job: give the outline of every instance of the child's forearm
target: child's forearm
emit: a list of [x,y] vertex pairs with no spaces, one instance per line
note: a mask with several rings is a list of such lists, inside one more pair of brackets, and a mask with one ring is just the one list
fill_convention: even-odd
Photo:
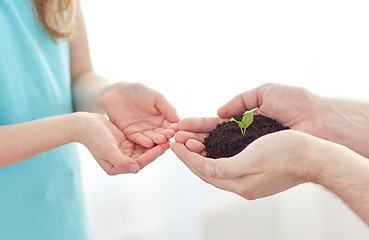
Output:
[[79,1],[76,1],[76,16],[73,30],[74,34],[70,41],[70,53],[71,69],[72,85],[74,105],[76,111],[84,111],[101,113],[105,113],[101,103],[103,96],[104,89],[110,84],[105,79],[99,76],[94,73],[90,58],[88,39],[85,25],[82,12],[80,6]]
[[18,124],[10,125],[0,126],[0,167],[9,166],[55,148],[78,140],[78,136],[80,133],[81,118],[79,117],[80,113],[74,113],[70,114],[55,116]]

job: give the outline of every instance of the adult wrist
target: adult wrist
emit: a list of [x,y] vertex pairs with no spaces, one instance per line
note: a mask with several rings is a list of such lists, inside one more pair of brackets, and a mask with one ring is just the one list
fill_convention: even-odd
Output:
[[368,158],[369,156],[369,150],[367,147],[369,143],[369,137],[368,139],[369,129],[368,125],[369,123],[369,104],[366,102],[362,102],[342,99],[326,98],[327,107],[327,120],[323,120],[326,126],[327,136],[327,140],[343,145],[360,154]]
[[328,141],[322,139],[311,135],[302,133],[303,135],[302,141],[298,145],[300,149],[296,149],[299,153],[298,159],[300,159],[303,161],[297,161],[299,171],[298,176],[305,182],[313,182],[319,184],[321,176],[320,175],[322,171],[326,168],[327,154],[328,154],[326,144]]
[[344,146],[331,142],[323,140],[319,140],[322,142],[316,142],[315,157],[315,163],[313,177],[311,180],[311,182],[318,184],[335,193],[335,189],[340,178],[344,173],[341,171],[345,169],[345,164],[349,163],[349,159],[344,157],[345,153],[348,149]]

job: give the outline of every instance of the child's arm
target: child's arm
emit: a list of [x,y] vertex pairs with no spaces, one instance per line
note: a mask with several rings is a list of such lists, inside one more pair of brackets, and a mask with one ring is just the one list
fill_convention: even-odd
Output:
[[112,175],[120,173],[135,173],[152,161],[169,148],[169,143],[160,144],[151,149],[136,145],[128,140],[121,131],[102,115],[83,112],[74,113],[50,117],[19,124],[0,126],[0,167],[5,167],[22,161],[57,147],[73,142],[79,142],[85,145],[90,151],[99,164],[107,173]]
[[179,120],[175,108],[169,104],[162,94],[142,84],[121,83],[110,84],[103,78],[94,73],[91,63],[85,26],[80,6],[78,4],[77,9],[76,21],[70,43],[71,69],[73,97],[75,109],[79,111],[87,111],[92,112],[107,113],[111,121],[126,135],[128,139],[145,147],[151,148],[158,145],[165,143],[174,136],[177,126],[176,124]]
[[102,113],[106,113],[101,103],[104,95],[104,92],[110,85],[108,81],[94,73],[94,71],[91,62],[88,39],[85,25],[79,1],[76,1],[76,17],[70,42],[70,50],[71,72],[73,96],[75,109],[78,111],[85,111]]
[[76,114],[69,114],[67,115],[55,116],[19,124],[0,126],[0,167],[3,167],[14,164],[32,157],[57,147],[67,144],[76,140],[80,131],[78,119]]

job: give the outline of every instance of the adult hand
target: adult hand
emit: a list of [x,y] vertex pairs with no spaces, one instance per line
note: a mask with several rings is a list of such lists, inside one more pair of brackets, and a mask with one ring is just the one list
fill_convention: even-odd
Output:
[[[241,152],[233,157],[213,159],[204,157],[204,145],[188,134],[195,134],[181,131],[180,142],[171,143],[171,148],[175,153],[187,166],[194,173],[206,182],[224,190],[233,192],[247,199],[251,200],[268,196],[278,193],[305,182],[311,182],[321,185],[331,191],[344,201],[365,223],[369,226],[369,193],[367,185],[369,181],[369,164],[368,159],[344,146],[295,130],[285,130],[278,132],[272,133],[259,138],[253,142]],[[201,134],[197,133],[195,137],[202,138]],[[199,127],[202,121],[197,121]]]
[[111,121],[121,130],[128,141],[142,145],[145,148],[152,148],[157,145],[164,144],[175,135],[175,133],[178,129],[177,125],[179,118],[174,107],[168,103],[166,99],[161,94],[154,90],[149,88],[142,84],[117,83],[109,86],[106,92],[103,101],[103,106]]
[[[175,138],[180,141],[188,136],[201,141],[215,128],[217,124],[230,118],[242,114],[247,111],[253,110],[255,114],[262,114],[268,117],[275,119],[283,125],[327,140],[333,140],[327,126],[332,124],[332,122],[337,123],[337,119],[342,117],[321,97],[317,96],[302,88],[277,84],[266,84],[238,95],[233,99],[218,110],[218,114],[220,118],[189,118],[180,121],[179,126],[180,131]],[[196,150],[196,146],[187,145],[192,150]]]
[[368,125],[369,109],[369,103],[366,101],[359,101],[335,98],[328,98],[317,96],[302,88],[275,84],[266,84],[252,90],[240,94],[233,99],[218,110],[218,115],[223,118],[228,118],[232,116],[244,113],[245,111],[255,109],[255,113],[264,115],[275,119],[282,124],[289,127],[315,136],[327,140],[343,145],[368,158],[369,158],[369,151],[368,147],[369,141],[368,135],[369,131]]
[[83,113],[78,113],[81,124],[80,131],[76,140],[87,147],[101,167],[110,175],[114,175],[122,173],[136,173],[141,169],[154,160],[169,148],[169,142],[165,142],[149,148],[137,144],[127,139],[124,133],[101,114]]
[[[286,130],[266,135],[256,140],[252,143],[240,153],[230,158],[223,158],[213,159],[204,157],[203,151],[205,147],[192,136],[184,135],[180,136],[182,142],[176,142],[171,144],[171,148],[174,152],[185,164],[194,173],[206,182],[222,189],[233,192],[247,199],[254,199],[268,196],[285,190],[294,186],[305,182],[314,181],[316,172],[320,169],[320,164],[316,156],[317,151],[321,148],[323,149],[329,142],[298,131],[290,130]],[[200,133],[196,137],[201,137]],[[313,146],[314,151],[311,150]]]
[[[186,145],[186,147],[195,152],[199,152],[204,149],[203,143],[205,139],[209,134],[209,132],[216,128],[217,125],[227,120],[223,119],[217,118],[208,118],[185,118],[179,122],[179,127],[180,131],[175,135],[175,141]],[[205,156],[207,154],[201,151],[201,154]],[[187,141],[191,139],[195,140],[197,141]]]
[[247,111],[254,110],[256,114],[262,114],[268,117],[275,119],[280,123],[293,129],[308,133],[321,138],[330,140],[330,132],[327,127],[333,122],[337,122],[341,117],[328,103],[325,99],[311,93],[304,88],[275,84],[266,84],[240,94],[233,99],[218,110],[219,117],[224,118],[229,118],[236,115],[240,115]]

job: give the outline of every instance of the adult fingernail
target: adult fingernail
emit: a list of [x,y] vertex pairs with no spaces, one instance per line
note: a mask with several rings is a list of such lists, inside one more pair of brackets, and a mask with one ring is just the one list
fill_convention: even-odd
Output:
[[139,167],[138,164],[131,164],[129,170],[131,173],[137,173],[139,171]]

